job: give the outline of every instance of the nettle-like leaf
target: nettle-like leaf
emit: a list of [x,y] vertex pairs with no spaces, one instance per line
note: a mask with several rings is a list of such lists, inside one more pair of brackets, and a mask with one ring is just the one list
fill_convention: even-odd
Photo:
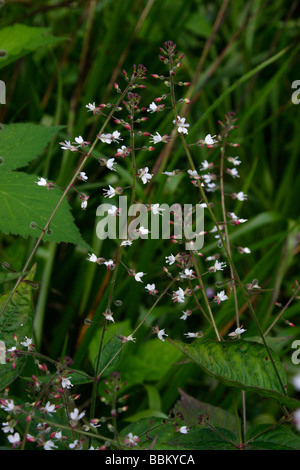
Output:
[[[284,394],[281,386],[270,359],[267,354],[265,347],[261,344],[244,340],[219,342],[211,340],[202,341],[198,340],[191,344],[186,344],[179,341],[172,341],[172,343],[188,357],[195,362],[207,373],[229,386],[232,386],[257,393],[261,395],[273,398],[278,402],[292,408],[300,407],[299,401]],[[272,351],[272,356],[285,388],[287,384],[286,375],[282,365],[276,353]]]
[[6,54],[0,58],[0,69],[1,69],[18,59],[43,46],[55,45],[64,38],[57,38],[48,33],[50,29],[30,26],[23,24],[15,24],[15,25],[4,27],[0,32],[0,39],[1,49],[5,51]]
[[[0,230],[6,234],[22,235],[25,239],[29,236],[39,237],[40,231],[31,227],[32,221],[39,227],[43,229],[61,197],[62,191],[56,188],[50,191],[45,187],[40,187],[34,182],[38,182],[38,176],[21,172],[9,171],[22,168],[39,155],[61,127],[46,127],[41,125],[29,123],[18,123],[5,126],[0,133],[0,196],[1,200],[0,211]],[[53,219],[50,227],[51,231],[43,236],[43,240],[71,243],[82,246],[88,250],[90,246],[83,240],[75,223],[66,199],[64,199]]]
[[[29,236],[39,237],[41,231],[36,228],[31,228],[32,221],[39,227],[43,228],[47,222],[55,207],[62,193],[57,189],[50,191],[44,187],[39,187],[34,181],[38,181],[38,177],[21,172],[8,172],[4,171],[0,173],[0,197],[1,201],[0,210],[0,230],[6,234],[22,235],[25,239]],[[74,222],[69,206],[65,198],[53,218],[50,226],[51,234],[45,234],[43,240],[48,241],[72,243],[83,247],[89,249],[88,244],[82,239],[78,229]]]
[[[13,335],[16,336],[19,342],[23,341],[25,337],[32,338],[33,313],[32,298],[32,287],[30,283],[24,281],[33,281],[36,269],[36,265],[34,265],[24,280],[20,283],[18,288],[13,294],[6,308],[0,316],[0,339],[5,345],[6,350],[17,345]],[[20,375],[26,362],[26,356],[21,356],[16,359],[16,364],[13,369],[11,363],[0,364],[0,390],[4,389]],[[0,312],[10,293],[0,295]]]
[[63,126],[58,126],[48,127],[37,124],[29,123],[16,123],[14,124],[4,125],[0,133],[0,156],[1,170],[12,170],[26,166],[28,162],[36,158],[43,150],[47,146],[51,139]]
[[248,440],[250,440],[248,446],[255,450],[259,449],[272,450],[300,450],[300,436],[295,434],[290,428],[283,425],[280,425],[273,428],[272,426],[266,424],[263,424],[252,427],[248,432],[246,438]]
[[236,448],[229,440],[236,443],[236,436],[229,430],[225,428],[215,428],[217,433],[208,428],[202,428],[199,426],[193,426],[187,434],[182,434],[177,430],[181,425],[180,421],[173,422],[153,417],[151,419],[145,418],[124,428],[120,437],[120,442],[122,442],[130,432],[140,438],[140,442],[136,448],[138,449],[165,450],[171,450],[175,451],[180,450],[232,450]]

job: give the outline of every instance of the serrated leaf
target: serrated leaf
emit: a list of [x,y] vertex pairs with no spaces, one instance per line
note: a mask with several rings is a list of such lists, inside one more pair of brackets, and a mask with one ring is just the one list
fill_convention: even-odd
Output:
[[[29,283],[21,282],[18,288],[13,295],[0,317],[0,340],[4,342],[6,350],[16,345],[13,335],[17,336],[18,341],[23,341],[25,337],[31,338],[32,334],[33,313],[32,302],[32,288]],[[26,362],[26,356],[21,356],[16,359],[16,364],[15,368],[12,368],[12,363],[0,364],[0,390],[5,388],[19,376]],[[25,279],[32,282],[35,274],[36,267],[35,264]],[[9,295],[9,293],[5,293],[0,298],[0,310],[1,310]]]
[[0,69],[1,69],[18,59],[39,48],[40,47],[55,44],[62,40],[64,38],[56,38],[48,33],[50,29],[30,26],[23,24],[16,24],[3,28],[0,32],[0,39],[1,49],[5,51],[6,55],[0,58]]
[[[202,402],[187,394],[183,390],[179,389],[180,399],[176,404],[173,410],[175,415],[178,413],[183,417],[182,425],[191,426],[200,425],[200,417],[203,416],[208,417],[210,424],[214,426],[214,427],[219,426],[226,428],[233,432],[236,432],[236,417],[229,412],[218,407]],[[201,424],[202,426],[206,426],[204,419]]]
[[[232,386],[251,391],[267,397],[273,398],[280,403],[290,407],[300,407],[300,402],[283,394],[281,386],[270,359],[267,355],[264,345],[257,343],[243,340],[218,342],[210,340],[203,341],[199,340],[191,344],[187,344],[177,341],[172,341],[173,344],[187,356],[196,363],[207,373],[229,386]],[[272,353],[272,355],[284,386],[286,387],[287,382],[285,373],[281,363],[276,353]]]
[[[300,450],[300,436],[293,433],[291,429],[281,425],[270,429],[270,425],[261,424],[263,425],[253,426],[248,432],[246,438],[247,440],[251,439],[249,446],[255,449],[276,450]],[[258,436],[256,437],[253,439],[254,436]]]
[[[40,230],[31,228],[30,225],[34,221],[38,227],[44,227],[57,204],[62,193],[60,189],[54,189],[50,191],[44,187],[39,187],[34,181],[38,181],[38,177],[21,172],[12,172],[0,171],[0,197],[1,201],[0,210],[0,229],[3,233],[8,234],[20,235],[26,238],[29,236],[38,237],[40,234]],[[43,240],[48,241],[71,243],[82,246],[87,249],[91,249],[82,238],[77,227],[74,222],[69,206],[65,198],[50,224],[51,234],[45,234]]]
[[48,127],[37,124],[27,123],[16,123],[14,124],[4,125],[3,129],[0,132],[0,148],[1,170],[11,170],[24,167],[29,162],[34,159],[40,154],[50,141],[51,139],[63,126]]

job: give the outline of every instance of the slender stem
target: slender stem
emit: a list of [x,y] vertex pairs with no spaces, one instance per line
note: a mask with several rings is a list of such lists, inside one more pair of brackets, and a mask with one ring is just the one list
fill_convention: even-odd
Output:
[[297,287],[299,288],[297,288],[292,296],[278,315],[266,331],[265,330],[264,337],[265,335],[266,337],[273,327],[281,317],[286,310],[289,306],[296,296],[300,289],[300,286]]

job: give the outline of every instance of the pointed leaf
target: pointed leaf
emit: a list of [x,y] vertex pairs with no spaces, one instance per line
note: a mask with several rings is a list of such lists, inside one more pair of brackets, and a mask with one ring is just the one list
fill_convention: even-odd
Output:
[[[198,340],[191,344],[187,344],[177,341],[172,341],[173,344],[192,360],[198,364],[204,371],[227,385],[255,392],[261,395],[274,398],[280,403],[292,407],[300,407],[300,402],[285,395],[284,394],[270,359],[267,355],[264,345],[255,342],[251,342],[243,340],[218,342],[210,340],[204,341]],[[284,370],[276,353],[272,353],[274,360],[282,381],[285,386],[287,382]]]

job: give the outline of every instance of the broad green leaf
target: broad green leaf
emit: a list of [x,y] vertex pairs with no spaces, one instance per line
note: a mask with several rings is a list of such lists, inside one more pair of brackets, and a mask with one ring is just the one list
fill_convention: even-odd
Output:
[[[45,187],[38,186],[34,181],[38,181],[38,177],[21,172],[12,172],[0,171],[0,197],[1,201],[0,210],[0,229],[3,233],[8,234],[20,235],[27,239],[28,236],[39,237],[41,231],[36,228],[31,228],[30,224],[34,222],[38,227],[43,228],[46,224],[57,204],[62,193],[60,189],[53,189],[50,191]],[[69,206],[65,198],[50,224],[51,234],[45,234],[43,240],[48,241],[72,243],[90,249],[81,237],[78,229],[74,222]]]
[[[243,340],[218,342],[210,340],[203,341],[199,340],[191,344],[187,344],[177,341],[172,341],[173,344],[189,358],[194,361],[207,373],[229,386],[239,387],[244,390],[252,391],[261,395],[273,398],[282,404],[292,407],[300,407],[300,402],[285,395],[284,394],[270,359],[267,354],[264,345],[258,343]],[[275,352],[272,355],[283,384],[286,388],[287,381],[285,373],[281,363]]]
[[[236,417],[229,412],[218,407],[202,402],[187,394],[183,390],[179,389],[180,399],[176,404],[173,410],[175,415],[178,413],[183,417],[183,424],[189,426],[199,425],[202,416],[206,417],[213,426],[219,426],[228,429],[233,432],[236,432]],[[205,427],[207,425],[203,419],[201,425]]]
[[5,51],[6,55],[0,58],[0,69],[1,69],[18,59],[39,48],[39,47],[51,45],[55,44],[62,40],[62,38],[56,38],[49,34],[49,30],[50,29],[30,26],[23,24],[15,24],[12,26],[8,26],[0,30],[0,39],[1,49]]
[[[21,282],[18,288],[13,295],[0,317],[0,340],[5,343],[6,350],[14,346],[18,346],[13,336],[16,335],[18,341],[22,342],[25,337],[31,338],[32,334],[33,313],[32,300],[32,288],[30,284],[31,283]],[[15,368],[12,368],[12,363],[0,364],[0,390],[5,388],[19,376],[26,362],[26,356],[17,357]],[[0,311],[5,303],[10,293],[9,292],[0,296]],[[35,264],[25,279],[32,282],[36,268]]]
[[[120,348],[121,348],[121,340],[115,337],[112,337],[104,346],[102,350],[97,373],[101,373],[103,370],[102,376],[106,376],[115,366],[115,364],[119,362],[121,354]],[[94,366],[96,369],[96,364]]]
[[[293,433],[291,429],[281,425],[270,429],[270,425],[262,424],[264,425],[253,426],[248,432],[246,438],[248,440],[250,440],[249,445],[254,449],[277,450],[300,450],[300,436]],[[253,439],[254,436],[258,436],[256,437]]]
[[157,416],[150,419],[145,418],[131,424],[122,430],[122,434],[121,441],[131,432],[141,438],[137,448],[140,449],[149,449],[151,445],[151,450],[210,450],[233,449],[235,448],[227,439],[235,443],[236,439],[235,435],[230,431],[225,428],[215,428],[220,434],[207,428],[194,427],[186,434],[180,434],[177,427],[181,425],[180,421],[173,422],[160,419]]
[[27,123],[18,123],[14,124],[4,125],[4,126],[0,133],[0,152],[1,170],[11,170],[24,167],[30,161],[36,158],[40,154],[50,141],[53,136],[62,128],[62,126],[48,127],[37,124]]

